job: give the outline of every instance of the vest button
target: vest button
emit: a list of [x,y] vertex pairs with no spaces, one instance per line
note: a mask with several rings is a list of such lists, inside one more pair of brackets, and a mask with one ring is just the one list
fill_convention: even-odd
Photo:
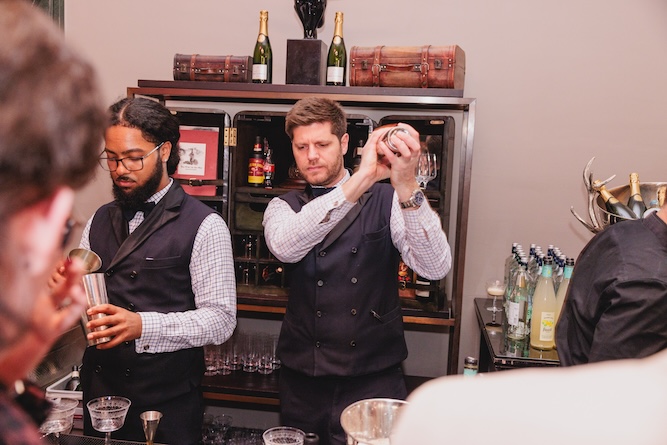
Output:
[[99,374],[102,370],[102,369],[101,365],[96,365],[95,370],[94,368],[94,372]]
[[351,283],[356,284],[358,281],[359,280],[355,277],[352,277],[351,279]]
[[129,368],[128,367],[125,371],[125,375],[126,377],[130,377],[131,373],[131,369]]
[[322,316],[322,312],[319,310],[317,311],[316,312],[316,316],[319,318],[323,317]]
[[104,274],[108,277],[110,277],[114,274],[114,270],[112,269],[108,271]]
[[317,282],[317,286],[320,287],[322,287],[324,285],[324,281],[322,280],[318,280]]
[[352,255],[353,254],[356,254],[358,251],[357,247],[353,247],[351,250]]
[[137,277],[138,273],[137,271],[132,271],[130,274],[130,278],[133,279],[135,279]]
[[316,348],[320,348],[320,343],[318,340],[315,344]]
[[351,348],[352,347],[356,347],[356,341],[352,340],[350,343]]
[[129,303],[128,308],[129,311],[135,312],[136,307],[133,303]]
[[357,315],[357,311],[356,309],[352,309],[350,312],[352,316],[356,316]]
[[319,256],[321,257],[325,257],[327,254],[327,252],[325,251],[321,251],[320,253],[319,251]]

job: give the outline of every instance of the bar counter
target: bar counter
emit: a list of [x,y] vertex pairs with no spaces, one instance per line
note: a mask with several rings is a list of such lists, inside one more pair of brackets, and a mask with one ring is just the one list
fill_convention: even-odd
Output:
[[[485,372],[528,367],[545,366],[550,367],[559,366],[559,359],[556,349],[543,351],[530,347],[528,338],[520,341],[509,341],[505,335],[506,329],[506,322],[503,310],[496,313],[496,321],[500,326],[492,326],[486,325],[493,320],[493,313],[486,308],[492,304],[492,298],[474,298],[474,304],[480,332],[479,372]],[[502,303],[500,299],[495,305],[502,308]]]

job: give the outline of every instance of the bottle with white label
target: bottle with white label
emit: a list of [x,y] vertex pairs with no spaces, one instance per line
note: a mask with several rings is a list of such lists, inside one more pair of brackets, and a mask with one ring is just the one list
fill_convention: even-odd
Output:
[[538,280],[533,296],[530,338],[530,346],[536,349],[545,350],[552,350],[555,346],[556,299],[552,274],[553,261],[550,257],[546,257],[543,264],[541,276]]
[[526,338],[526,323],[528,295],[528,278],[526,268],[526,264],[522,262],[521,267],[517,273],[514,285],[508,301],[507,320],[507,337],[514,340],[520,340]]
[[253,53],[252,83],[272,83],[272,50],[268,34],[268,10],[260,10],[260,24],[258,36]]
[[335,17],[335,26],[333,39],[329,49],[327,61],[327,66],[326,85],[337,85],[344,86],[346,83],[346,68],[347,60],[346,49],[343,37],[343,12],[336,12]]

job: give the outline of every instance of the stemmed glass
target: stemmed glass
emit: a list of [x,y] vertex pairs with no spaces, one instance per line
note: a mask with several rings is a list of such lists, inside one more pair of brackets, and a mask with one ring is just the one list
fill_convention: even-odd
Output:
[[48,416],[46,420],[41,425],[39,430],[44,436],[44,437],[50,434],[54,434],[56,439],[56,443],[59,443],[59,439],[60,433],[69,433],[73,426],[73,420],[75,409],[78,404],[78,400],[72,399],[63,398],[51,400],[53,404]]
[[492,321],[485,324],[488,326],[492,326],[497,327],[501,325],[496,320],[496,316],[497,312],[501,312],[503,309],[497,306],[497,297],[503,297],[505,292],[505,284],[503,280],[497,279],[492,279],[486,281],[486,289],[487,295],[493,298],[492,305],[486,308],[493,313]]
[[425,151],[420,154],[416,169],[416,179],[422,189],[426,188],[427,183],[437,176],[437,157],[436,153],[432,153]]
[[116,431],[124,425],[126,415],[131,404],[130,400],[126,398],[118,396],[104,396],[92,400],[87,403],[87,407],[91,418],[92,427],[97,431],[105,433],[105,445],[111,445],[111,432]]

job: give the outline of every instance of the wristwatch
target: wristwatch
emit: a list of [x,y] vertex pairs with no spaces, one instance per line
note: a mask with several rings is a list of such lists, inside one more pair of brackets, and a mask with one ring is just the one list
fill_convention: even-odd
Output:
[[400,202],[400,206],[402,209],[413,208],[419,208],[425,200],[425,195],[421,189],[417,189],[412,192],[411,196],[408,200],[404,202]]

